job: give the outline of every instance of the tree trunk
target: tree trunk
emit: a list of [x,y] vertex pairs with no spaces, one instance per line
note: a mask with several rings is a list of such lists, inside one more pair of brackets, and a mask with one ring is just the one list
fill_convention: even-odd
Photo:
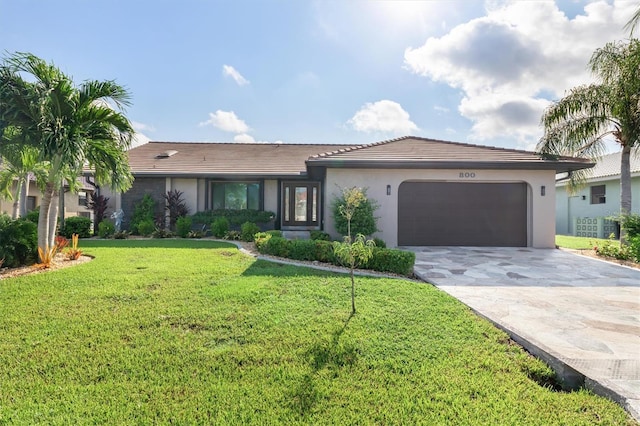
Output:
[[58,202],[59,198],[56,195],[56,191],[54,191],[50,205],[49,210],[48,246],[52,248],[55,243],[55,240],[57,228],[58,216]]
[[[628,215],[631,211],[632,204],[631,181],[630,159],[631,151],[631,147],[624,144],[621,156],[621,165],[620,186],[621,190],[620,207],[620,215],[623,217]],[[623,228],[621,230],[620,240],[622,244],[626,244],[626,233]]]
[[25,176],[23,184],[21,188],[19,213],[20,217],[24,217],[28,214],[27,208],[28,196],[29,192],[30,180],[30,175],[28,172]]
[[350,269],[351,285],[351,294],[352,310],[352,314],[356,314],[355,299],[355,287],[354,274],[353,265]]
[[21,197],[22,179],[20,178],[19,177],[16,183],[16,189],[14,197],[14,202],[12,208],[12,219],[16,220],[19,216],[20,218],[20,213],[19,209]]
[[49,213],[54,191],[54,182],[47,182],[43,194],[39,210],[38,231],[38,247],[44,250],[49,246]]

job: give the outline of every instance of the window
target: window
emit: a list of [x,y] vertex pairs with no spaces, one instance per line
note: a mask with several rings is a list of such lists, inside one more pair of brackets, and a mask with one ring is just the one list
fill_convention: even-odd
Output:
[[36,197],[34,196],[28,196],[26,205],[27,211],[32,211],[36,209]]
[[79,191],[78,194],[78,205],[81,206],[87,206],[87,193],[83,191]]
[[591,195],[590,204],[605,204],[606,202],[606,186],[604,185],[599,185],[595,186],[591,186],[590,191],[591,191]]
[[260,184],[256,182],[211,182],[210,188],[211,192],[211,209],[249,209],[260,210]]

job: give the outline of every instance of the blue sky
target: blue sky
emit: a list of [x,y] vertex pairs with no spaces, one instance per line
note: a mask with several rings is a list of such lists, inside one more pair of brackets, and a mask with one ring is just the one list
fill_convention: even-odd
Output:
[[188,141],[318,143],[367,143],[409,134],[424,137],[532,150],[540,135],[539,116],[551,100],[560,98],[570,87],[590,81],[585,65],[593,51],[607,42],[627,37],[622,28],[639,5],[631,1],[347,1],[219,1],[189,0],[177,1],[0,0],[0,48],[2,52],[26,51],[53,62],[79,82],[86,79],[113,79],[130,89],[134,102],[126,111],[140,134],[139,140]]

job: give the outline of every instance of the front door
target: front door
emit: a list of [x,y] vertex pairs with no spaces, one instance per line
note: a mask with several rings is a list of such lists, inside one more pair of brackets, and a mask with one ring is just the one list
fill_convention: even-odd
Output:
[[319,182],[289,182],[283,184],[283,207],[283,226],[317,226],[319,222]]

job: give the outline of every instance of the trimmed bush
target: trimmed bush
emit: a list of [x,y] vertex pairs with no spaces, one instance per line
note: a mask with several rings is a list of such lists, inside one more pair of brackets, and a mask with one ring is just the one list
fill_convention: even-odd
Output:
[[220,217],[214,220],[211,226],[212,235],[217,238],[224,238],[229,231],[229,220],[225,217]]
[[630,237],[628,241],[630,254],[634,261],[640,263],[640,235],[635,235],[637,236]]
[[629,238],[637,236],[640,236],[640,215],[636,214],[630,214],[622,217],[621,226],[627,233],[627,235]]
[[376,237],[377,238],[373,238],[373,240],[377,248],[385,248],[387,247],[385,241],[381,239]]
[[12,220],[8,215],[0,215],[0,245],[0,260],[4,259],[3,266],[8,267],[15,267],[33,264],[38,259],[37,248],[37,225],[29,220],[23,219]]
[[109,238],[114,235],[115,231],[115,225],[109,220],[103,220],[99,223],[98,228],[98,236],[101,238]]
[[36,209],[29,211],[25,217],[25,219],[34,223],[37,224],[39,220],[39,209]]
[[259,233],[260,229],[258,225],[252,222],[246,222],[241,225],[240,240],[250,242],[254,241],[255,234]]
[[283,237],[283,235],[282,231],[278,230],[270,230],[268,231],[264,231],[268,234],[274,237]]
[[395,249],[379,248],[374,248],[373,257],[369,260],[365,266],[368,269],[384,272],[389,272],[404,275],[410,275],[412,274],[415,261],[415,253],[413,252],[399,250]]
[[176,224],[176,232],[179,237],[183,238],[187,238],[191,231],[192,225],[192,218],[187,216],[177,217]]
[[136,229],[137,227],[137,233],[143,236],[147,237],[151,235],[155,230],[155,225],[153,219],[145,219],[137,224]]
[[[153,229],[149,230],[147,221],[150,221],[154,229],[154,218],[156,206],[156,202],[150,194],[145,194],[141,201],[135,204],[133,214],[130,223],[130,229],[131,233],[146,236],[150,235]],[[139,227],[144,223],[144,233]]]
[[191,217],[195,224],[203,225],[212,223],[217,219],[221,217],[227,218],[231,226],[237,227],[246,222],[252,222],[258,224],[266,224],[272,222],[275,217],[275,213],[267,211],[254,210],[250,209],[235,210],[231,209],[220,209],[194,213]]
[[77,234],[81,238],[91,238],[91,225],[92,223],[90,218],[79,216],[74,216],[65,219],[63,228],[59,233],[67,238],[72,238],[72,234]]
[[354,236],[358,234],[362,234],[368,236],[378,231],[377,226],[377,218],[373,215],[378,206],[377,200],[372,200],[366,197],[366,188],[361,189],[355,188],[343,189],[343,193],[332,201],[331,207],[336,231],[345,237],[348,233],[348,222],[347,217],[341,213],[347,205],[347,197],[351,191],[359,190],[363,197],[355,208],[353,215],[350,222],[351,226],[351,235]]
[[[288,240],[284,238],[270,235],[267,231],[255,235],[256,249],[263,254],[305,261],[316,261],[343,266],[335,256],[332,242],[321,240]],[[383,272],[388,272],[407,276],[412,274],[415,261],[415,253],[395,249],[377,248],[373,249],[373,256],[362,268]]]
[[310,231],[310,239],[313,240],[318,240],[331,241],[331,238],[329,234],[323,231],[317,230],[312,230],[314,231]]

